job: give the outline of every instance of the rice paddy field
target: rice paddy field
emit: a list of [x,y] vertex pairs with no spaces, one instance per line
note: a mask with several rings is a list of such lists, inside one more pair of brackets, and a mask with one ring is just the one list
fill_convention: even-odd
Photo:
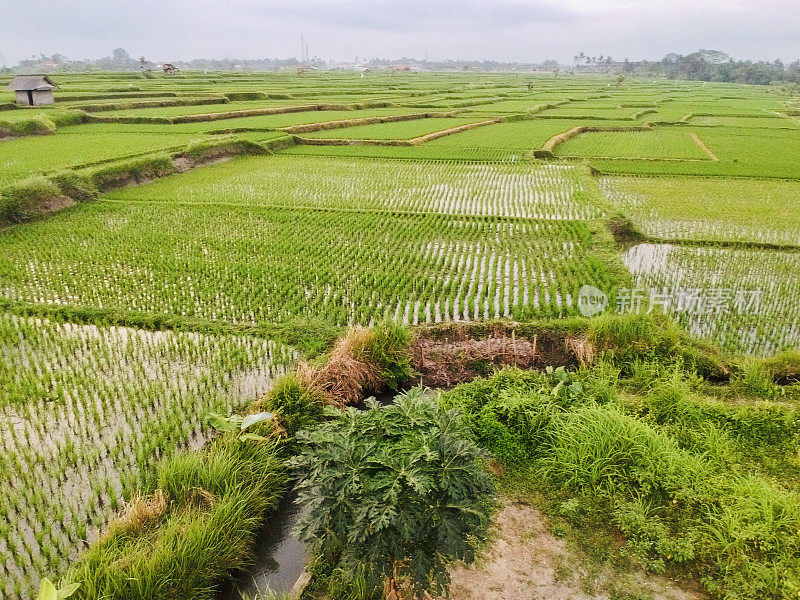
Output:
[[[155,461],[210,437],[204,414],[236,410],[264,393],[270,381],[301,357],[301,352],[264,332],[303,321],[338,327],[395,319],[406,324],[577,316],[577,295],[583,284],[598,287],[614,300],[623,289],[740,293],[758,292],[758,305],[671,313],[686,330],[733,353],[761,356],[800,345],[800,143],[796,93],[781,88],[628,78],[619,85],[612,77],[460,73],[186,73],[173,77],[112,73],[52,75],[59,86],[54,107],[0,109],[0,449],[0,600],[34,599],[41,577],[58,577],[99,534],[117,507],[152,473]],[[98,168],[121,172],[120,183],[78,198],[73,188],[94,183]],[[57,207],[25,220],[11,209],[30,200]],[[421,137],[493,119],[494,123],[421,141]],[[239,144],[247,153],[212,151],[216,144]],[[610,224],[620,219],[635,231],[621,236]],[[51,190],[45,199],[19,190]],[[591,128],[577,135],[556,137],[579,127]],[[0,92],[0,107],[13,98]],[[159,159],[160,171],[144,168]],[[128,325],[111,325],[109,314]],[[555,137],[553,152],[541,151]]]

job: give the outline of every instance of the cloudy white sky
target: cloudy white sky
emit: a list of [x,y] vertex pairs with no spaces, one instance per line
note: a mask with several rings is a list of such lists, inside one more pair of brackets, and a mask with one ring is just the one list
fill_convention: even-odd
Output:
[[193,58],[286,58],[300,55],[300,35],[304,33],[311,55],[327,59],[352,60],[356,57],[403,57],[441,59],[485,59],[536,62],[552,57],[567,64],[578,51],[617,58],[660,58],[668,52],[688,53],[701,48],[720,49],[742,59],[800,59],[800,0],[32,0],[0,0],[0,63],[12,64],[30,55],[61,53],[75,59],[108,56],[114,47],[125,47],[133,57],[143,55],[154,60],[183,60]]

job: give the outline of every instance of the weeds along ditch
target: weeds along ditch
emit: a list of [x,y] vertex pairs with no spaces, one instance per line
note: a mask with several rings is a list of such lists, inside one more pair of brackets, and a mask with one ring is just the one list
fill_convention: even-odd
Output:
[[[522,371],[512,367],[432,395],[418,388],[401,395],[397,405],[366,404],[366,410],[337,408],[414,379],[412,333],[394,324],[352,329],[321,358],[301,365],[244,410],[250,417],[209,416],[222,435],[204,447],[166,459],[60,583],[81,583],[77,598],[99,598],[104,596],[211,598],[218,585],[248,564],[264,514],[273,515],[289,485],[287,476],[299,477],[300,502],[308,510],[299,517],[300,538],[309,541],[311,578],[303,597],[382,598],[386,585],[441,593],[447,586],[447,561],[415,572],[415,544],[427,545],[445,531],[454,536],[445,558],[472,558],[480,549],[487,522],[459,520],[461,531],[456,536],[442,513],[439,534],[406,528],[443,500],[440,493],[456,494],[445,506],[469,497],[481,501],[477,514],[489,515],[494,485],[456,492],[441,480],[422,487],[396,478],[399,465],[422,478],[427,468],[439,473],[438,458],[463,446],[465,469],[486,469],[485,460],[494,460],[494,481],[504,493],[544,493],[556,526],[590,533],[595,526],[620,532],[619,557],[651,571],[698,582],[715,598],[791,598],[797,582],[797,528],[800,523],[797,452],[800,441],[800,358],[796,353],[756,362],[736,360],[687,337],[674,323],[649,317],[607,317],[515,325],[522,340],[557,330],[582,367]],[[441,427],[456,437],[422,460],[415,444],[441,438]],[[376,487],[351,486],[353,468]],[[395,484],[403,489],[404,501],[383,496]],[[731,380],[724,385],[715,380],[722,372]],[[480,337],[488,333],[480,326],[471,333]],[[468,449],[474,442],[490,454]],[[361,527],[366,537],[347,535]]]

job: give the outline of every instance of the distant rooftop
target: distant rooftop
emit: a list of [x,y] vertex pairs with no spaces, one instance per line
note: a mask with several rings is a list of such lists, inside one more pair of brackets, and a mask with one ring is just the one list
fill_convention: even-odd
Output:
[[8,89],[14,91],[47,91],[56,89],[58,86],[45,75],[31,75],[27,76],[18,76],[14,78],[8,86]]

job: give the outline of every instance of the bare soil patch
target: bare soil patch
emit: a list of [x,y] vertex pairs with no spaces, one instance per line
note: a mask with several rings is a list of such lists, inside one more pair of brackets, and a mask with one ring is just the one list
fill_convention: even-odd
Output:
[[451,569],[450,600],[610,600],[614,598],[629,598],[633,600],[701,600],[704,596],[665,578],[636,570],[622,574],[609,566],[600,564],[570,546],[568,542],[549,533],[547,518],[534,507],[524,503],[510,502],[495,516],[495,538],[475,564],[469,567],[460,565]]
[[525,369],[543,369],[548,366],[577,366],[580,361],[570,337],[562,332],[544,329],[532,335],[520,336],[512,329],[500,327],[488,330],[484,336],[475,336],[465,327],[452,326],[447,332],[421,330],[412,342],[413,367],[421,376],[422,384],[429,387],[446,388],[492,374],[496,369],[510,365]]

